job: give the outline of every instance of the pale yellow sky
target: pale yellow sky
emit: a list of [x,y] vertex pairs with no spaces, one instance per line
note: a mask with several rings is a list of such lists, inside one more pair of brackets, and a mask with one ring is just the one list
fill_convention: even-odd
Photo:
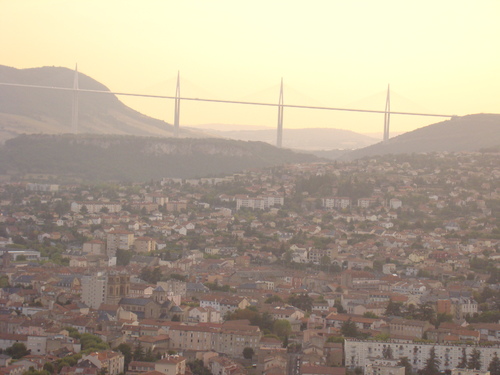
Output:
[[[96,79],[115,91],[174,95],[177,70],[181,72],[181,94],[185,96],[269,102],[278,102],[280,77],[285,81],[284,103],[378,109],[384,109],[386,87],[389,82],[393,91],[392,110],[464,115],[481,112],[500,113],[500,47],[500,1],[496,0],[393,0],[328,0],[322,1],[260,0],[0,0],[0,64],[21,68],[51,65],[73,68],[77,62],[80,71]],[[277,109],[224,104],[183,103],[181,109],[181,124],[228,123],[276,127]],[[284,110],[284,127],[335,127],[361,132],[382,132],[383,116],[308,110]],[[145,99],[121,98],[124,102],[143,112],[173,123],[173,101]],[[392,116],[391,131],[405,131],[441,120],[437,118],[414,118]]]

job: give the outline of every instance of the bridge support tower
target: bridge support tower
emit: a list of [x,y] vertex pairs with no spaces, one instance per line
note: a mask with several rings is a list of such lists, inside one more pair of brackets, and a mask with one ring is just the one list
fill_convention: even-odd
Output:
[[78,88],[79,90],[78,83],[78,76],[77,63],[75,66],[74,77],[73,86],[72,107],[72,112],[71,129],[73,134],[78,134]]
[[385,142],[389,140],[389,136],[390,118],[390,86],[389,84],[387,90],[386,103],[384,117],[384,128],[383,141]]
[[283,126],[283,103],[284,105],[283,98],[283,79],[281,79],[280,93],[279,97],[278,114],[277,135],[277,141],[276,146],[280,148],[282,147]]
[[180,109],[180,74],[178,71],[177,82],[175,100],[174,122],[174,137],[179,137],[179,129]]

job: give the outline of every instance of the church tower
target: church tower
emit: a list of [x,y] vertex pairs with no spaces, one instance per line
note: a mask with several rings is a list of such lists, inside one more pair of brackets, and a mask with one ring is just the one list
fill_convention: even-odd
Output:
[[107,282],[107,293],[106,304],[117,304],[123,298],[129,296],[130,286],[130,275],[113,273],[108,275]]

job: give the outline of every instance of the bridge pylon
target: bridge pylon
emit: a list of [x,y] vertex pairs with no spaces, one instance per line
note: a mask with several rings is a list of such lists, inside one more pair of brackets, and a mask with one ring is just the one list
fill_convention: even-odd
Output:
[[390,85],[388,85],[387,92],[385,109],[384,118],[384,128],[383,141],[385,142],[389,140],[389,135],[390,129],[389,131],[390,123]]
[[176,90],[175,100],[174,121],[174,137],[178,138],[179,134],[179,129],[180,109],[180,72],[178,71],[177,81]]
[[280,148],[282,147],[283,125],[283,103],[284,105],[283,96],[283,78],[281,78],[281,82],[279,99],[278,110],[278,114],[277,135],[277,141],[276,146]]
[[78,134],[78,88],[79,90],[78,83],[78,75],[77,64],[75,65],[74,76],[73,85],[72,106],[72,112],[71,129],[73,134]]

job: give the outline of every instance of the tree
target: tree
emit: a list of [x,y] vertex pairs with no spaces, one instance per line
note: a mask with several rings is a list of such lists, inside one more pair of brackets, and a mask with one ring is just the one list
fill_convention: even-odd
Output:
[[453,316],[449,314],[444,313],[441,313],[437,314],[436,324],[436,328],[439,327],[440,324],[444,322],[452,322],[453,318]]
[[435,316],[435,312],[430,302],[428,302],[418,306],[417,313],[418,319],[425,321],[429,321],[433,320]]
[[54,365],[50,362],[46,362],[43,366],[43,370],[44,370],[52,374],[54,373],[55,369]]
[[289,321],[285,319],[279,319],[275,321],[273,325],[273,330],[275,334],[282,338],[284,338],[288,336],[291,332],[291,325]]
[[152,269],[148,267],[144,267],[141,271],[141,272],[139,277],[143,280],[147,282],[155,284],[162,279],[162,273],[159,267],[155,267],[155,268],[151,270]]
[[206,367],[204,365],[202,360],[197,359],[192,362],[190,362],[187,364],[193,374],[194,375],[212,375],[212,372]]
[[131,259],[134,254],[134,252],[130,250],[118,249],[117,248],[116,255],[117,260],[116,258],[117,265],[125,266],[128,265]]
[[18,359],[30,354],[30,352],[26,347],[24,343],[15,343],[10,347],[6,348],[5,352],[9,355],[14,359]]
[[263,303],[270,304],[277,302],[283,302],[283,300],[278,295],[274,295],[272,296],[267,298]]
[[30,367],[29,370],[24,372],[23,375],[50,375],[50,373],[46,370],[36,370],[32,367]]
[[405,375],[412,375],[413,373],[412,365],[411,364],[408,358],[409,357],[401,357],[398,363],[399,366],[404,366],[405,368]]
[[440,361],[437,357],[435,351],[435,347],[431,347],[429,354],[429,358],[426,360],[426,364],[422,371],[421,370],[422,375],[435,375],[439,374],[439,369]]
[[142,346],[140,342],[139,343],[136,347],[133,353],[133,359],[136,361],[143,361],[144,359],[144,351]]
[[354,338],[359,336],[359,333],[355,322],[353,322],[350,317],[349,319],[342,324],[341,328],[341,332],[343,336],[348,337],[352,337]]
[[464,346],[462,349],[462,356],[461,356],[459,364],[458,363],[457,368],[461,368],[463,369],[467,368],[467,356],[466,349]]
[[389,345],[388,345],[383,348],[382,353],[384,359],[393,359],[393,351],[391,346]]
[[364,317],[376,319],[379,318],[375,313],[368,311],[364,313],[363,316]]
[[500,360],[498,357],[497,352],[495,352],[493,357],[488,367],[488,371],[490,371],[490,375],[500,375]]
[[80,340],[82,347],[82,351],[87,354],[94,351],[98,351],[105,350],[109,349],[109,345],[105,342],[99,337],[95,335],[89,333],[85,333],[80,335]]
[[252,359],[254,352],[253,348],[249,347],[245,347],[243,350],[243,355],[245,359]]
[[320,265],[323,267],[327,267],[331,265],[331,260],[329,256],[325,255],[320,260]]
[[480,370],[481,366],[481,352],[476,348],[474,348],[470,355],[469,360],[467,364],[467,368],[473,370]]
[[70,206],[69,202],[60,200],[62,201],[57,201],[54,206],[54,211],[60,216],[61,216],[70,211]]
[[7,275],[3,275],[1,276],[0,277],[0,288],[8,287],[9,285],[9,279]]
[[336,308],[338,313],[342,313],[341,314],[346,312],[341,303],[340,299],[336,299],[334,303],[334,307]]
[[130,345],[126,343],[121,343],[117,348],[117,350],[121,352],[124,356],[124,363],[125,369],[127,369],[129,364],[132,360],[133,352],[132,354],[132,349]]
[[402,304],[401,303],[393,302],[391,299],[388,304],[384,315],[389,316],[400,316],[402,315],[401,308]]
[[342,337],[340,336],[329,336],[326,342],[331,343],[342,343],[342,345],[345,341],[346,340]]
[[313,300],[308,294],[303,293],[303,294],[298,295],[292,294],[288,299],[288,303],[302,310],[311,312],[312,308]]
[[156,361],[156,357],[151,348],[148,348],[146,352],[145,353],[143,361],[148,362],[154,362]]

